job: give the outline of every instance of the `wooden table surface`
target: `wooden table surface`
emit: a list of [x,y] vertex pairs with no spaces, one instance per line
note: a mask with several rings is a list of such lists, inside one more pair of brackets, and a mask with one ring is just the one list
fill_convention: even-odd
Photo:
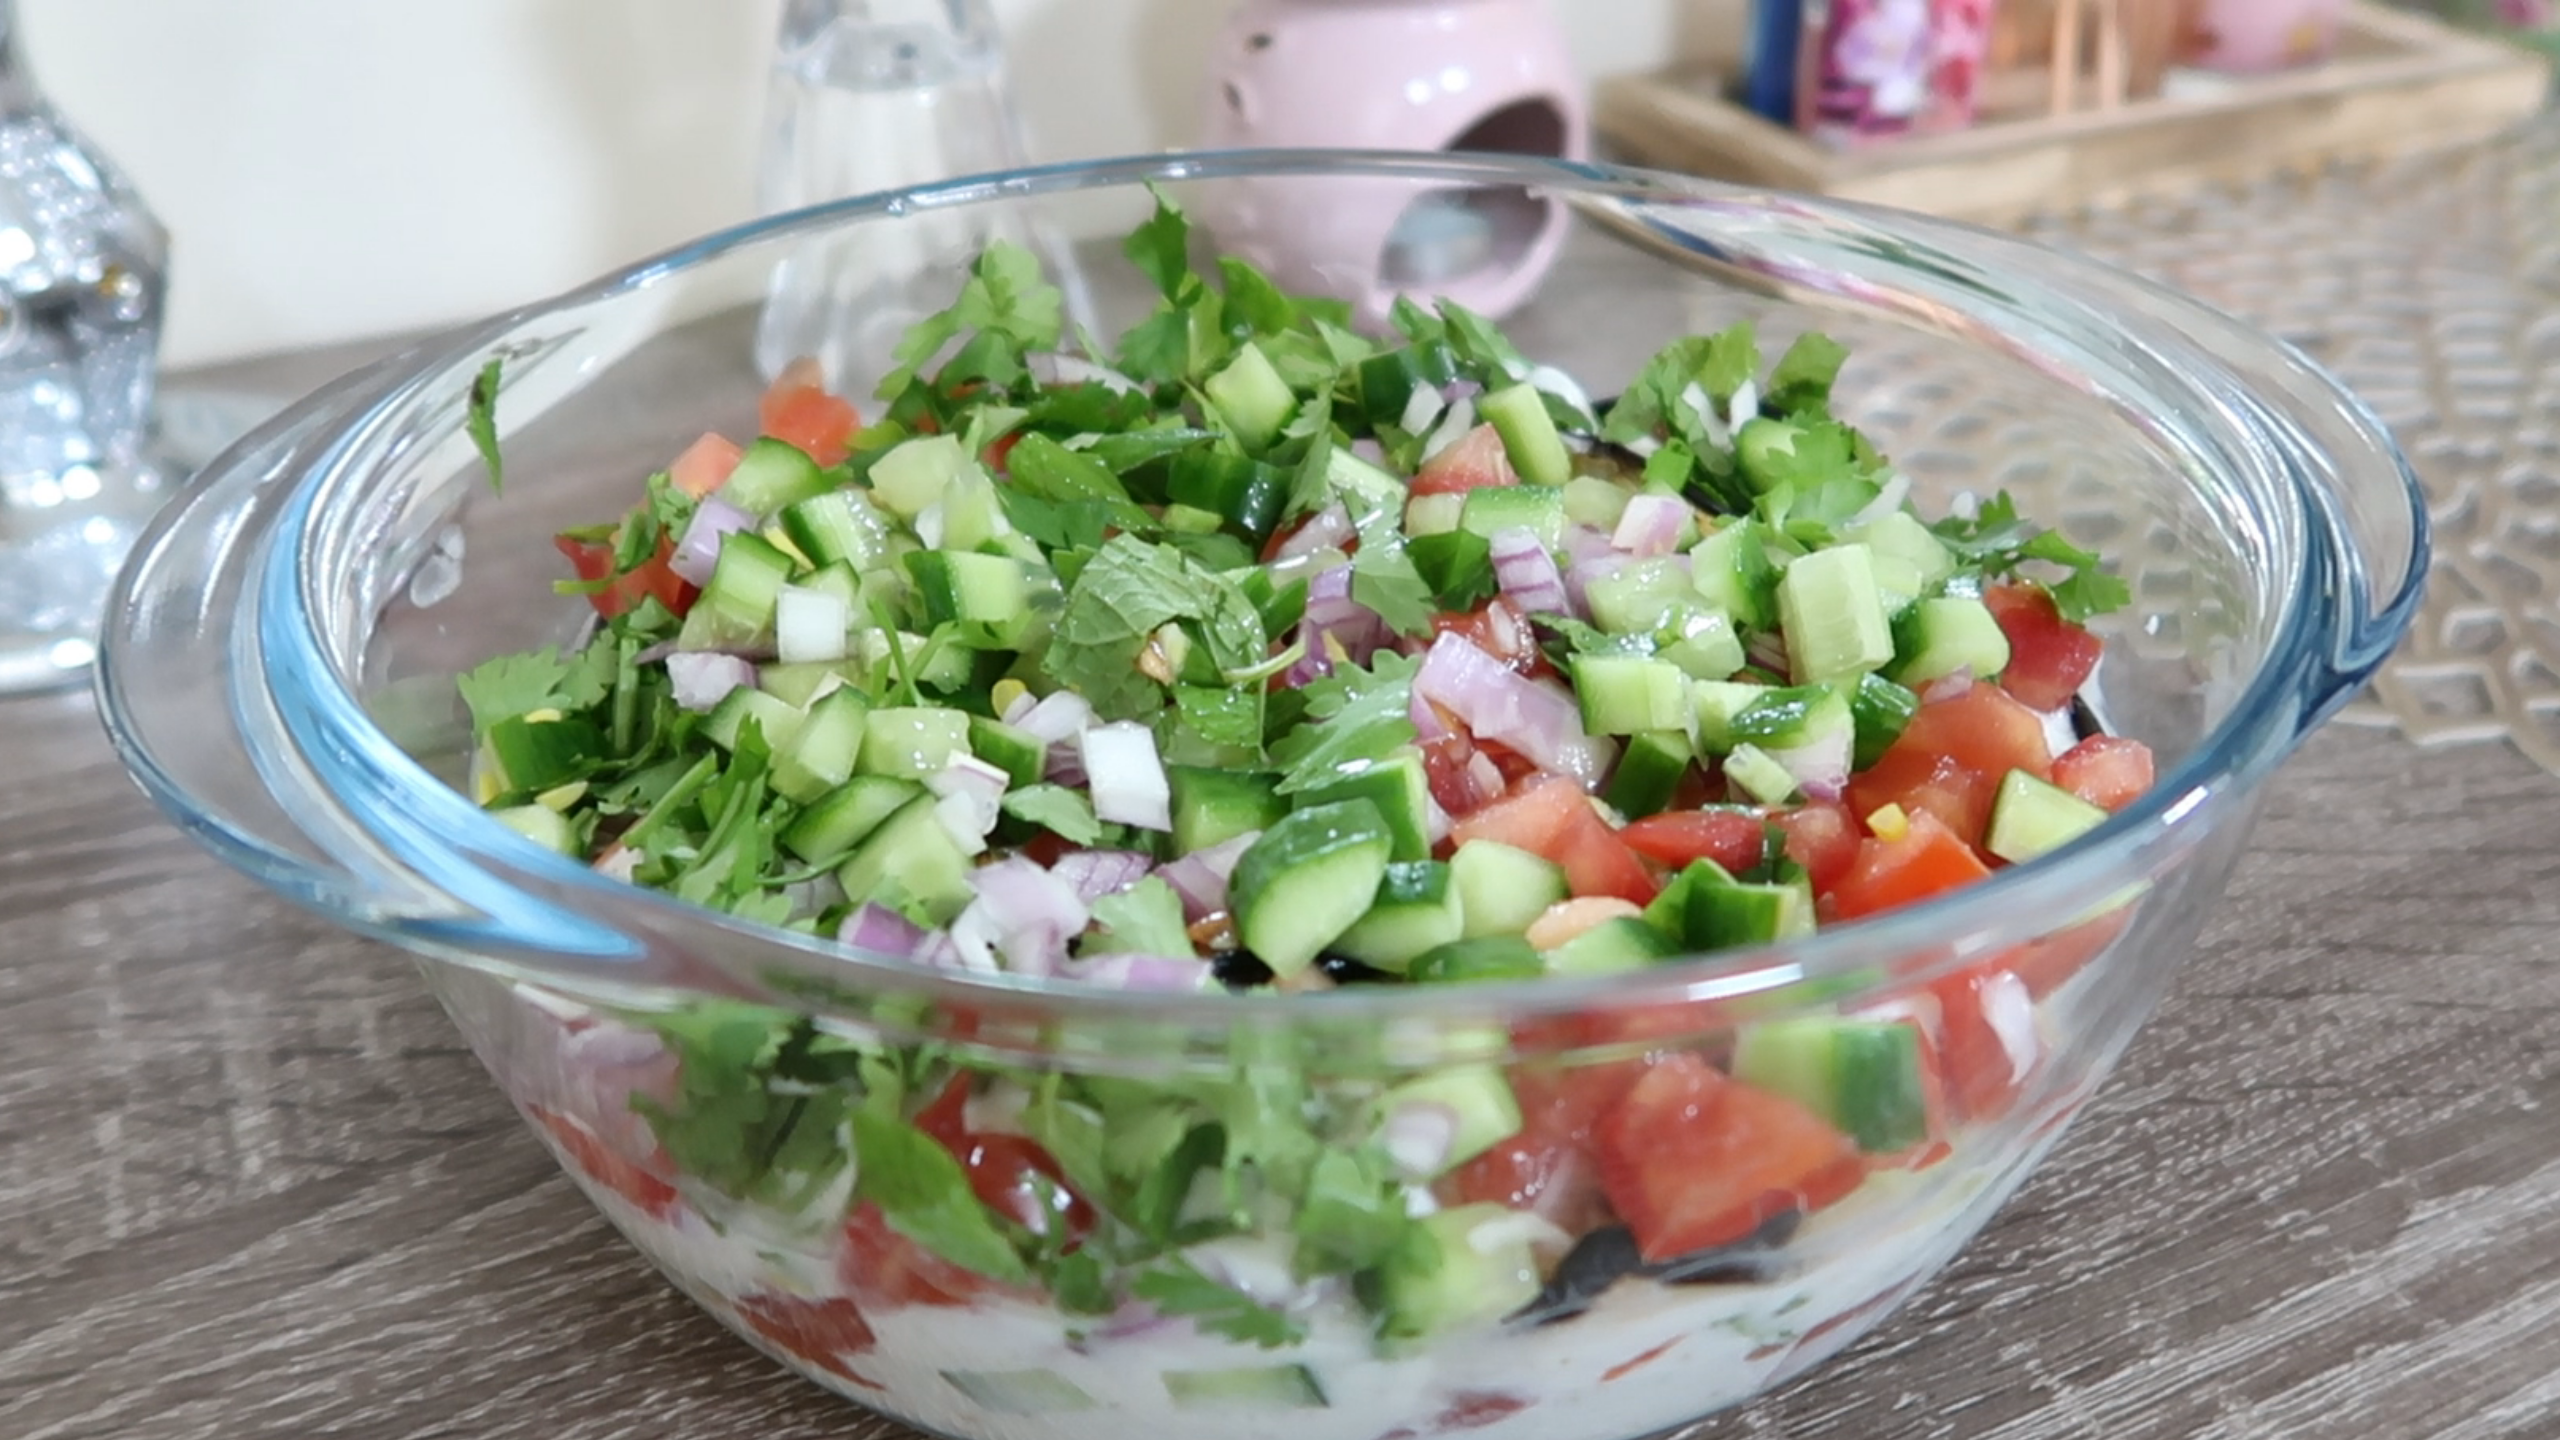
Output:
[[[0,704],[0,1437],[10,1440],[608,1440],[884,1440],[909,1434],[787,1376],[678,1297],[579,1198],[465,1050],[402,956],[287,908],[182,839],[124,779],[83,691]],[[2202,946],[2101,1097],[2027,1189],[1951,1269],[1854,1351],[1759,1405],[1693,1427],[1694,1438],[2093,1437],[2121,1440],[2315,1436],[2560,1437],[2560,782],[2503,746],[2422,751],[2387,733],[2331,728],[2272,782],[2263,823]],[[287,393],[329,368],[320,357],[248,377]]]

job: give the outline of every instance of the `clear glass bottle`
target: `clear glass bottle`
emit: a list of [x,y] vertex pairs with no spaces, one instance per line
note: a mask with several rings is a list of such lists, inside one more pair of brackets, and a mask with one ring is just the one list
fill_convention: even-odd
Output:
[[34,689],[77,678],[91,662],[105,595],[121,560],[168,486],[145,452],[163,310],[166,234],[118,171],[43,98],[23,64],[14,0],[0,0],[0,692]]
[[[1018,166],[1025,154],[1010,102],[999,35],[988,0],[788,0],[781,19],[770,80],[758,199],[767,214],[840,198]],[[799,357],[818,358],[836,388],[861,395],[888,368],[890,350],[907,326],[948,302],[950,285],[917,285],[919,276],[977,248],[983,222],[955,213],[918,215],[897,226],[857,226],[797,251],[776,268],[757,338],[757,362],[768,378]]]

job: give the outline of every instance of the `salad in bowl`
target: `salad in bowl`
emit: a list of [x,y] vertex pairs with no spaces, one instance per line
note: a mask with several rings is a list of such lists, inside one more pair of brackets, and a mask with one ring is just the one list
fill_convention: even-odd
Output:
[[[1285,156],[1035,176],[933,202],[1002,205],[1100,185],[1144,206],[1114,256],[1135,295],[1099,334],[1036,249],[994,233],[954,260],[947,295],[858,391],[813,366],[598,428],[541,422],[614,374],[616,335],[697,336],[641,301],[770,242],[904,214],[852,205],[722,241],[305,406],[190,496],[124,583],[196,599],[135,606],[103,679],[111,721],[145,783],[278,889],[425,954],[428,978],[509,1094],[602,1211],[688,1295],[787,1366],[857,1401],[944,1434],[1070,1437],[1189,1425],[1241,1436],[1637,1436],[1743,1400],[1847,1345],[1947,1263],[2061,1133],[2151,1005],[2244,831],[2249,782],[2345,693],[2400,621],[2370,577],[2423,558],[2423,529],[2307,501],[2313,441],[2372,466],[2388,447],[2307,368],[2268,371],[2294,428],[2179,400],[2228,379],[2177,342],[2222,323],[2075,262],[2034,259],[2127,312],[2152,351],[2094,348],[2085,315],[1993,344],[1949,314],[2010,315],[1970,232],[1890,237],[1802,205],[1505,162],[1303,159],[1398,183],[1540,183],[1683,273],[1708,260],[1834,297],[1842,327],[1781,314],[1669,329],[1623,369],[1566,364],[1545,347],[1572,327],[1409,297],[1379,326],[1281,284],[1245,234],[1194,235],[1190,217]],[[1941,327],[2068,421],[2053,456],[2112,464],[2090,524],[2055,527],[2033,471],[1947,464],[1982,424],[1932,433],[1858,389],[1926,370],[1876,316]],[[252,763],[213,777],[166,649],[232,604],[229,726]],[[466,554],[513,587],[456,580]]]

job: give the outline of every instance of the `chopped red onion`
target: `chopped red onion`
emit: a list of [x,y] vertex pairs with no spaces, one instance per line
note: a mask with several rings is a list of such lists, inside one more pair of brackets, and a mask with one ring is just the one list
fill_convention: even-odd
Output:
[[1118,850],[1077,850],[1063,855],[1050,868],[1051,874],[1069,884],[1086,903],[1128,888],[1147,875],[1154,865],[1150,857],[1137,852]]
[[1274,561],[1284,561],[1328,548],[1336,548],[1351,539],[1357,531],[1344,505],[1336,502],[1320,510],[1282,543],[1274,553]]
[[1431,845],[1436,846],[1453,832],[1454,820],[1440,804],[1437,798],[1426,793],[1426,836]]
[[1140,388],[1134,380],[1119,371],[1081,356],[1060,352],[1038,352],[1025,357],[1025,367],[1043,383],[1071,386],[1096,382],[1116,393],[1131,393]]
[[1569,562],[1576,563],[1603,561],[1622,562],[1624,558],[1616,548],[1609,532],[1594,526],[1574,524],[1566,527],[1563,533],[1562,548]]
[[1018,727],[1022,719],[1035,709],[1039,702],[1039,698],[1025,688],[1021,693],[1017,694],[998,717],[1001,723]]
[[1560,689],[1524,679],[1460,635],[1448,631],[1434,641],[1414,679],[1415,692],[1451,711],[1477,738],[1496,741],[1523,755],[1544,771],[1569,775],[1587,788],[1597,784],[1613,752],[1610,745],[1585,733],[1575,701]]
[[[971,968],[960,952],[958,945],[946,929],[927,932],[917,945],[913,959],[916,963],[936,969],[957,971]],[[981,968],[989,970],[994,969],[992,959],[988,957]]]
[[1490,757],[1479,751],[1470,755],[1464,771],[1470,793],[1472,808],[1478,808],[1491,803],[1502,795],[1505,785],[1500,769]]
[[1456,397],[1437,428],[1433,430],[1423,446],[1422,457],[1426,462],[1462,439],[1476,426],[1476,408],[1470,395]]
[[1456,733],[1455,727],[1439,709],[1416,693],[1409,696],[1408,715],[1417,732],[1417,739],[1426,744]]
[[1408,434],[1423,434],[1442,415],[1447,403],[1435,389],[1427,386],[1416,386],[1411,392],[1406,405],[1399,418],[1399,428]]
[[1007,771],[974,756],[961,755],[923,781],[928,790],[947,801],[958,800],[964,803],[951,809],[953,819],[962,822],[969,834],[963,845],[981,844],[999,820],[1001,802],[1012,780]]
[[1154,872],[1171,886],[1183,901],[1187,918],[1195,921],[1227,909],[1229,881],[1235,867],[1244,852],[1260,837],[1260,830],[1244,833],[1213,846],[1191,852]]
[[897,912],[879,904],[866,902],[843,921],[836,934],[840,942],[855,950],[878,956],[902,959],[915,958],[924,945],[927,933]]
[[1552,366],[1540,365],[1530,368],[1525,381],[1536,390],[1558,397],[1587,415],[1593,414],[1593,407],[1587,391],[1569,374]]
[[1150,729],[1134,722],[1123,721],[1087,729],[1080,738],[1082,765],[1090,780],[1091,796],[1098,819],[1160,831],[1171,830],[1169,784]]
[[779,659],[787,664],[839,661],[845,657],[851,622],[850,606],[841,594],[786,584],[777,593],[775,622],[776,646]]
[[1131,991],[1183,993],[1207,989],[1213,975],[1212,966],[1196,957],[1161,957],[1120,953],[1066,961],[1055,972],[1064,978],[1103,988]]
[[1036,738],[1053,744],[1074,739],[1092,725],[1096,716],[1092,706],[1081,696],[1069,690],[1060,690],[1042,698],[1017,719],[1008,721]]
[[1908,498],[1911,487],[1909,477],[1895,470],[1889,476],[1875,499],[1851,516],[1842,528],[1853,529],[1871,524],[1902,508]]
[[1789,673],[1791,666],[1790,658],[1785,647],[1783,636],[1775,632],[1762,632],[1751,637],[1746,646],[1747,659],[1752,664],[1782,675]]
[[1577,561],[1566,570],[1564,580],[1569,600],[1576,614],[1588,614],[1588,588],[1595,582],[1612,577],[1623,571],[1630,562],[1625,556],[1613,554],[1605,558]]
[[1379,1144],[1391,1164],[1404,1175],[1418,1179],[1437,1175],[1446,1165],[1457,1139],[1459,1118],[1454,1108],[1442,1102],[1417,1100],[1401,1103],[1390,1109],[1379,1126]]
[[1052,974],[1064,960],[1068,941],[1083,932],[1091,917],[1086,903],[1068,883],[1027,859],[1015,855],[973,871],[967,881],[978,895],[953,928],[957,939],[973,914],[984,916],[982,923],[992,931],[992,944],[1012,972],[1033,975]]
[[715,569],[720,546],[726,534],[753,529],[756,518],[716,494],[701,500],[669,559],[669,568],[682,579],[699,586],[708,584]]
[[1692,513],[1689,503],[1677,496],[1650,493],[1632,496],[1611,539],[1614,547],[1640,558],[1664,556],[1674,552]]
[[1699,419],[1710,442],[1719,447],[1729,447],[1732,442],[1732,428],[1727,423],[1725,415],[1718,411],[1702,385],[1693,381],[1684,389],[1679,398]]
[[963,793],[942,795],[933,802],[934,817],[964,856],[976,856],[985,852],[988,829],[980,829],[980,804],[976,797]]
[[1386,463],[1387,457],[1384,445],[1373,436],[1363,436],[1352,442],[1349,448],[1353,457],[1372,465],[1383,467]]
[[1811,798],[1827,801],[1838,799],[1850,774],[1853,736],[1848,730],[1841,730],[1805,745],[1767,751],[1796,779],[1799,787]]
[[1760,416],[1760,394],[1756,381],[1746,378],[1733,394],[1725,423],[1731,431],[1737,433],[1750,421]]
[[1461,401],[1470,401],[1484,392],[1484,385],[1471,378],[1461,377],[1440,387],[1441,396],[1453,405]]
[[1969,692],[1975,683],[1975,678],[1968,669],[1931,682],[1921,690],[1920,697],[1923,703],[1934,703],[1960,697]]
[[735,689],[753,686],[757,680],[756,666],[744,659],[726,654],[675,652],[665,658],[676,704],[689,711],[708,712]]
[[1491,557],[1501,592],[1525,614],[1568,613],[1573,607],[1561,573],[1537,534],[1523,526],[1498,530],[1490,539]]

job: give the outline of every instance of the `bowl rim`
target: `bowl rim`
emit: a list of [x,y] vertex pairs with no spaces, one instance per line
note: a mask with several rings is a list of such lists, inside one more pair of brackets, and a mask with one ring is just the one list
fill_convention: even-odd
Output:
[[[1522,157],[1335,150],[1175,152],[1035,166],[841,200],[732,226],[411,351],[384,380],[321,418],[331,438],[283,510],[265,581],[263,627],[288,646],[267,645],[263,681],[274,696],[282,678],[310,688],[281,711],[306,755],[316,741],[376,791],[415,805],[443,853],[431,857],[443,877],[486,861],[478,875],[538,912],[560,904],[524,889],[582,898],[575,923],[632,936],[593,917],[601,907],[719,930],[732,940],[785,947],[840,970],[849,993],[912,994],[966,1006],[1000,999],[1070,1016],[1220,1028],[1447,1019],[1460,1011],[1544,1018],[1645,1003],[1710,1002],[1843,975],[1890,957],[1942,955],[1956,938],[2017,931],[2038,897],[2092,897],[2121,889],[2155,848],[2182,847],[2276,765],[2367,676],[2409,621],[2428,556],[2424,494],[2378,421],[2335,381],[2289,346],[2131,273],[1989,230],[1872,207],[1588,162]],[[327,650],[305,556],[319,495],[334,489],[355,438],[424,396],[429,383],[484,356],[522,326],[646,287],[741,249],[880,216],[1153,182],[1245,179],[1274,176],[1395,179],[1542,187],[1570,195],[1722,205],[1736,215],[1785,215],[1898,243],[1920,238],[1969,263],[2024,257],[2075,285],[2076,299],[2031,283],[2021,309],[2102,325],[2211,360],[2189,328],[2256,349],[2242,358],[2301,370],[2350,422],[2397,462],[2413,513],[2408,572],[2389,599],[2374,599],[2321,540],[2335,504],[2317,498],[2308,441],[2235,386],[2211,418],[2265,466],[2267,483],[2302,506],[2292,584],[2267,591],[2274,610],[2262,660],[2223,718],[2142,797],[2063,850],[1909,907],[1771,945],[1685,956],[1636,973],[1439,987],[1366,986],[1317,994],[1129,991],[1049,977],[946,971],[753,922],[602,876],[505,828],[402,749],[368,716]],[[503,932],[457,946],[451,927],[394,922],[365,927],[449,954],[500,942],[537,972],[564,949]],[[232,828],[206,814],[118,728],[129,765],[159,772],[161,797],[197,830]],[[2323,640],[2355,625],[2384,642],[2354,659]],[[372,828],[385,818],[347,805],[345,785],[328,785],[318,797]],[[1971,950],[1893,975],[1906,984],[1978,953]],[[2089,376],[2059,377],[2122,409]],[[2131,303],[2145,314],[2102,313],[2092,298]],[[116,709],[112,663],[101,663],[101,694]],[[2187,380],[2224,373],[2210,363]]]

